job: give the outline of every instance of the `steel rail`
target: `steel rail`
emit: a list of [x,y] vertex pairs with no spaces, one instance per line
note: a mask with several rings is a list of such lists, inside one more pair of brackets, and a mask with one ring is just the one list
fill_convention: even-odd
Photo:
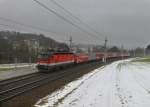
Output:
[[9,84],[20,81],[21,80],[30,79],[28,78],[34,77],[40,75],[40,73],[38,72],[34,73],[25,75],[12,78],[0,81],[0,86],[1,86]]
[[[39,87],[47,83],[53,83],[51,82],[56,81],[63,78],[63,77],[67,77],[66,76],[75,74],[75,73],[79,74],[82,72],[76,71],[78,72],[74,72],[74,70],[71,70],[69,73],[68,70],[62,70],[64,71],[60,71],[52,73],[51,73],[44,75],[41,77],[37,79],[36,77],[34,81],[30,81],[30,80],[29,77],[23,77],[23,79],[20,78],[19,80],[17,77],[17,80],[13,80],[16,82],[10,82],[5,84],[8,85],[13,85],[13,83],[26,79],[28,79],[29,81],[20,82],[20,84],[16,86],[14,86],[5,90],[0,90],[0,103],[7,101],[10,99],[15,97],[21,94],[31,90],[35,88]],[[78,66],[84,66],[82,65],[88,66],[97,65],[95,64],[99,65],[99,64],[101,65],[102,64],[100,60],[99,62],[83,63],[85,64],[77,65]],[[74,68],[76,68],[75,66]]]
[[[64,71],[62,72],[58,72],[54,73],[50,74],[52,73],[46,75],[45,77],[40,78],[37,80],[30,82],[32,81],[26,82],[28,83],[23,83],[17,86],[7,89],[3,91],[0,91],[0,102],[3,102],[8,100],[21,94],[28,91],[32,90],[34,88],[44,85],[45,83],[49,83],[55,81],[56,81],[68,75],[73,74],[73,72]],[[13,80],[17,82],[18,81],[23,80],[21,79],[16,79],[18,80]],[[16,82],[11,82],[11,84],[15,83]],[[24,77],[23,79],[25,79]]]
[[[65,76],[66,76],[64,72],[64,75],[60,75],[57,77],[50,79],[48,79],[48,77],[47,78],[32,82],[33,83],[28,83],[21,86],[17,87],[13,89],[7,90],[4,92],[0,93],[1,95],[6,93],[7,94],[9,91],[13,91],[20,88],[20,90],[15,93],[14,93],[10,95],[8,93],[8,97],[7,95],[4,96],[6,97],[2,98],[4,97],[0,98],[0,102],[3,102],[8,100],[21,94],[31,90],[45,84],[51,82],[55,81],[64,77]],[[47,79],[49,80],[44,82],[45,83],[33,84],[39,82],[43,80],[47,80]],[[30,87],[25,87],[26,89],[21,90],[23,89],[21,88],[25,88],[24,87],[24,86],[28,86]],[[31,86],[32,85],[34,86]]]

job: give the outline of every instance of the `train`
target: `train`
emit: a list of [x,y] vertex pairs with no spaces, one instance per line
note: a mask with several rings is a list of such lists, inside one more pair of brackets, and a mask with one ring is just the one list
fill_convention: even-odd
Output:
[[103,52],[81,53],[65,52],[57,52],[49,50],[42,52],[38,55],[37,62],[37,66],[36,66],[39,72],[50,72],[54,71],[54,70],[59,68],[63,68],[74,65],[85,63],[96,61],[103,61],[104,57],[105,54],[106,59],[110,59],[123,57],[127,57],[130,55],[126,54],[123,54],[123,55],[119,53],[110,53],[110,52],[106,54],[103,53]]

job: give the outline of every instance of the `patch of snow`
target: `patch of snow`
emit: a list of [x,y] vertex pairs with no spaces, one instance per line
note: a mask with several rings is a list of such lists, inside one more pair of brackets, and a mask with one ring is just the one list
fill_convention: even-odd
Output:
[[150,107],[150,83],[149,85],[150,77],[150,63],[132,62],[130,58],[129,60],[127,60],[117,61],[113,63],[95,70],[90,73],[85,75],[77,80],[70,83],[62,88],[51,94],[39,100],[35,105],[37,107],[55,107],[53,106],[60,107]]
[[[32,63],[17,63],[16,65],[14,64],[0,64],[0,81],[3,80],[11,78],[20,76],[29,74],[33,73],[38,72],[36,68],[36,64]],[[2,70],[4,69],[9,69],[7,70]]]
[[34,63],[18,63],[14,64],[0,64],[0,68],[16,68],[29,67],[35,67],[37,65]]

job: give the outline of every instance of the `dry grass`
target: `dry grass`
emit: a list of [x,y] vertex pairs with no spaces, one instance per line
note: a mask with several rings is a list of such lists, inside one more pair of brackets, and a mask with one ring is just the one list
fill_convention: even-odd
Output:
[[150,62],[150,56],[145,56],[147,57],[136,58],[138,59],[133,60],[133,62]]

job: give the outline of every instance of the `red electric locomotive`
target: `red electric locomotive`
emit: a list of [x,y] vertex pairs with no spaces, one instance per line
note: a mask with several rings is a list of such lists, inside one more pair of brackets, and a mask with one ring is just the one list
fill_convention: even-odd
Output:
[[40,53],[37,60],[37,67],[40,72],[48,72],[54,70],[54,69],[63,67],[68,66],[74,64],[78,64],[87,62],[94,61],[102,59],[102,54],[98,53],[93,53],[89,54],[83,53],[77,53],[75,54],[71,52],[55,52],[51,50],[48,50],[48,51]]
[[[37,63],[37,67],[40,72],[46,72],[53,71],[54,69],[63,67],[75,64],[85,63],[86,62],[97,61],[101,61],[103,59],[104,55],[104,53],[87,53],[89,54],[85,53],[77,53],[75,54],[71,52],[56,52],[49,50],[48,51],[40,53],[38,57]],[[119,56],[118,56],[116,52],[114,55],[111,53],[107,53],[107,57],[108,59],[116,57],[117,58],[121,57]]]
[[45,72],[50,71],[56,68],[68,65],[74,64],[75,57],[73,53],[69,52],[56,52],[46,51],[48,52],[43,52],[39,54],[37,62],[37,67],[39,71]]
[[54,69],[63,67],[68,66],[73,64],[77,64],[93,61],[98,61],[102,59],[103,55],[102,53],[88,53],[90,54],[84,53],[77,53],[75,54],[71,52],[56,52],[52,50],[50,50],[50,49],[46,51],[39,54],[37,61],[37,67],[40,72],[48,72],[54,70]]

